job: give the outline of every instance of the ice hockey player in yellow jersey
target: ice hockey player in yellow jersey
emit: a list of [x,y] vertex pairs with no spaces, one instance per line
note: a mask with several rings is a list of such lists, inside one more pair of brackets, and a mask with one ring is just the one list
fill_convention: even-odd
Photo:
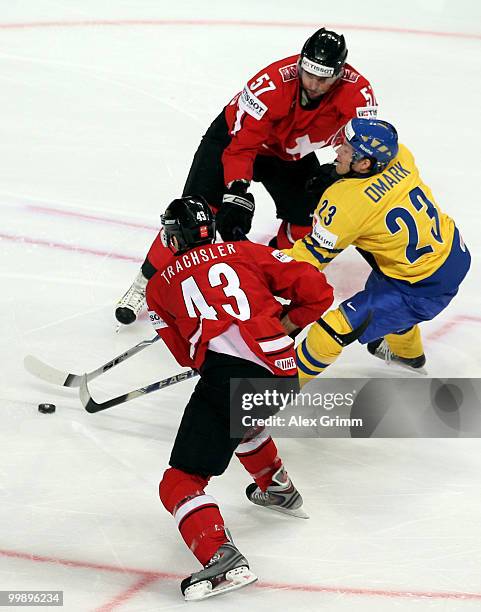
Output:
[[[284,252],[295,259],[307,261],[322,269],[349,245],[353,244],[373,268],[363,290],[346,300],[335,310],[329,312],[322,318],[339,334],[345,334],[356,328],[371,314],[371,321],[358,341],[367,345],[370,353],[388,360],[392,359],[412,368],[423,367],[425,359],[418,323],[432,319],[444,309],[454,297],[470,266],[470,255],[453,220],[440,210],[430,189],[421,179],[412,154],[407,147],[400,143],[394,126],[382,120],[352,119],[342,129],[342,143],[337,152],[336,164],[331,173],[335,182],[324,191],[314,214],[312,232]],[[304,378],[315,377],[341,354],[342,346],[318,324],[314,324],[297,350],[299,375]]]

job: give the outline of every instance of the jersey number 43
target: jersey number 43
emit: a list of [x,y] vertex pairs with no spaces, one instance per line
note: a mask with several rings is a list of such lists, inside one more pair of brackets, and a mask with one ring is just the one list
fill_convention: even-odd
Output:
[[[208,280],[211,287],[217,287],[222,285],[223,292],[227,298],[234,298],[236,305],[235,309],[231,303],[223,303],[219,305],[226,313],[240,320],[248,320],[252,314],[247,296],[240,286],[240,279],[236,272],[232,267],[225,263],[217,263],[210,267],[208,273]],[[184,301],[189,317],[194,318],[199,318],[199,314],[203,319],[218,320],[218,313],[215,307],[208,304],[197,283],[192,275],[181,282],[181,288]]]

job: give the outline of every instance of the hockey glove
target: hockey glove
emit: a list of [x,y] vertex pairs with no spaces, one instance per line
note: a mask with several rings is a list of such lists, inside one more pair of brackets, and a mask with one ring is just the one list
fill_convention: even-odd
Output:
[[242,180],[236,180],[229,185],[223,197],[223,202],[219,210],[216,215],[216,227],[220,234],[223,240],[238,240],[250,231],[255,208],[254,196],[247,192],[249,185],[248,181]]
[[319,174],[307,180],[305,187],[307,192],[320,197],[325,190],[338,180],[343,177],[336,172],[336,166],[333,164],[324,164],[320,166]]

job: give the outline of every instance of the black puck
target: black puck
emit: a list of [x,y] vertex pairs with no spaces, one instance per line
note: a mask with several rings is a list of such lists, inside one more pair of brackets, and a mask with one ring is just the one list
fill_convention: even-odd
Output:
[[54,404],[46,403],[42,403],[38,405],[38,411],[44,414],[48,414],[53,413],[56,411],[56,407]]

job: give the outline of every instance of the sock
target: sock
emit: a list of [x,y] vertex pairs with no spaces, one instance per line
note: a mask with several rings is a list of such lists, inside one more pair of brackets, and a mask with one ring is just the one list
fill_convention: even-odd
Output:
[[159,486],[159,492],[160,498],[165,507],[174,517],[182,537],[187,545],[202,565],[206,565],[221,545],[229,541],[225,532],[224,522],[216,501],[212,496],[205,494],[204,489],[208,482],[208,478],[190,474],[175,468],[168,468],[164,474]]
[[262,491],[265,491],[270,484],[274,473],[282,466],[282,462],[278,455],[277,448],[272,438],[262,429],[253,436],[243,440],[237,447],[235,453],[238,458],[244,467],[249,473]]
[[[342,348],[319,324],[315,323],[309,329],[307,336],[304,340],[296,349],[298,372],[301,386],[322,372],[331,364],[335,361],[342,351]],[[340,310],[336,309],[327,313],[323,318],[333,329],[340,333],[347,333],[353,330]]]
[[392,352],[399,357],[410,358],[418,357],[424,353],[423,348],[420,329],[417,324],[405,332],[398,334],[389,334],[385,336],[385,338]]

